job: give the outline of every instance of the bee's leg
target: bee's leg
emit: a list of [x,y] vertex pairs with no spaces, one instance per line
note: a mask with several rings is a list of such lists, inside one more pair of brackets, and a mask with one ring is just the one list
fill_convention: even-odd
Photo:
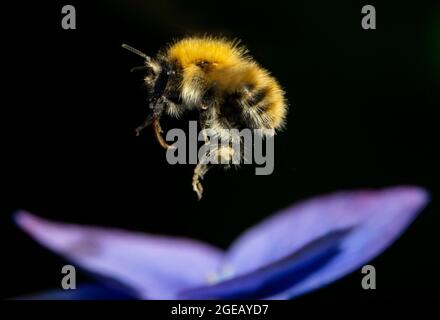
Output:
[[215,120],[218,117],[217,112],[218,112],[216,107],[217,103],[214,94],[213,89],[208,89],[205,93],[201,102],[199,109],[199,120],[202,131],[203,137],[204,135],[205,144],[209,143],[206,130],[212,127]]
[[155,116],[153,114],[150,114],[145,118],[144,122],[135,129],[136,135],[137,136],[139,136],[142,130],[149,126],[149,125],[155,121]]
[[206,145],[207,144],[209,143],[207,134],[205,130],[209,128],[213,119],[214,115],[214,110],[212,109],[202,109],[200,112],[199,119],[200,125],[204,139]]
[[160,99],[161,108],[160,115],[154,119],[153,123],[153,127],[156,139],[163,148],[166,149],[172,148],[172,146],[168,144],[165,140],[162,135],[163,131],[160,124],[160,117],[163,112],[170,108],[173,103],[164,96],[163,95]]
[[206,163],[203,163],[199,162],[195,167],[193,176],[192,181],[193,190],[197,193],[198,200],[201,200],[203,192],[203,188],[201,182],[204,176],[210,168],[210,164]]
[[153,123],[153,127],[156,139],[159,142],[160,146],[164,148],[165,149],[172,148],[172,146],[167,143],[163,137],[162,134],[163,131],[160,125],[159,119],[155,119]]
[[147,127],[151,124],[152,124],[154,133],[156,139],[163,148],[167,149],[171,147],[164,139],[161,134],[163,131],[160,125],[159,118],[161,118],[154,114],[149,114],[143,123],[135,129],[136,133],[136,136],[139,136],[141,131]]
[[156,103],[150,105],[151,110],[152,108],[152,113],[149,114],[141,125],[136,128],[136,135],[139,136],[141,131],[147,127],[152,124],[156,139],[163,148],[167,149],[171,147],[163,138],[161,134],[163,131],[160,124],[160,119],[163,112],[167,105],[167,99],[164,97],[160,97]]
[[[205,93],[199,106],[199,110],[200,114],[199,119],[200,125],[205,142],[204,146],[209,146],[210,143],[207,132],[205,130],[211,127],[216,117],[216,105],[217,101],[216,101],[213,88],[209,88]],[[202,197],[203,191],[203,187],[201,181],[206,173],[207,173],[212,166],[212,164],[206,161],[210,156],[211,151],[209,147],[206,156],[207,158],[197,164],[194,171],[192,182],[193,189],[196,193],[199,201]]]
[[[203,188],[201,182],[204,176],[214,164],[221,164],[227,170],[233,162],[234,154],[234,150],[231,146],[217,147],[213,147],[211,146],[210,150],[206,152],[205,158],[197,164],[194,170],[193,178],[192,183],[194,191],[196,192],[199,200],[202,198]],[[215,163],[211,162],[213,160],[217,160]],[[205,146],[210,143],[209,142],[205,144]]]
[[164,107],[162,103],[161,103],[159,98],[159,100],[152,102],[150,102],[150,106],[149,106],[152,111],[145,119],[144,122],[135,129],[136,135],[137,136],[139,136],[142,130],[149,126],[153,123],[157,121],[156,120],[160,118],[163,112]]
[[[194,170],[192,181],[193,190],[196,192],[199,201],[201,200],[203,192],[203,187],[201,181],[206,173],[209,169],[208,164],[199,162],[196,166]],[[200,108],[200,115],[199,119],[201,128],[202,129],[201,133],[203,134],[205,145],[206,147],[209,143],[208,136],[204,130],[208,128],[210,121],[212,111],[207,108]]]

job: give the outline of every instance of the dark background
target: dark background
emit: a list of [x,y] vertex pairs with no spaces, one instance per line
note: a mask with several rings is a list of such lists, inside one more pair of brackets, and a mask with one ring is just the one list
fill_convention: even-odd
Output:
[[[59,286],[63,261],[38,246],[13,225],[10,215],[20,207],[42,216],[62,221],[109,226],[155,233],[191,236],[225,248],[242,231],[275,211],[301,199],[336,190],[407,184],[423,185],[433,195],[431,204],[402,237],[389,250],[373,261],[378,273],[378,290],[365,292],[360,286],[361,273],[357,272],[329,286],[297,299],[304,301],[328,299],[423,299],[439,297],[440,273],[438,228],[440,221],[436,196],[438,190],[434,154],[439,145],[433,135],[439,120],[434,110],[439,107],[440,53],[440,12],[438,7],[421,3],[330,1],[272,1],[263,3],[243,1],[119,1],[47,1],[2,4],[3,62],[4,95],[1,110],[3,146],[2,199],[0,203],[0,231],[3,251],[0,278],[0,297],[8,298]],[[276,138],[274,174],[267,176],[254,176],[254,167],[244,166],[241,170],[211,171],[206,178],[204,199],[198,203],[191,187],[192,165],[169,165],[149,129],[140,137],[134,137],[134,129],[148,114],[141,74],[130,74],[129,69],[143,61],[120,47],[123,41],[152,55],[174,37],[208,33],[242,39],[258,62],[271,71],[285,88],[291,106],[287,129]],[[374,4],[377,11],[377,31],[361,29],[361,7],[366,4]],[[64,4],[74,4],[77,11],[77,30],[63,30],[61,9]],[[164,120],[163,127],[187,127],[187,121]]]

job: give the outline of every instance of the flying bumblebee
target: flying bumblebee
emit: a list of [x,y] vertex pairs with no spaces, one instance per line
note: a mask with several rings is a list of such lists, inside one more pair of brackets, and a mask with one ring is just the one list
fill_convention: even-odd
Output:
[[[148,100],[151,111],[142,124],[136,130],[137,135],[148,126],[152,124],[156,138],[162,147],[166,148],[170,147],[162,137],[162,131],[159,120],[164,113],[172,117],[179,117],[187,110],[195,109],[199,111],[199,121],[202,130],[207,129],[218,131],[222,129],[262,129],[264,135],[272,134],[284,126],[288,107],[284,92],[274,77],[266,70],[257,64],[248,53],[247,49],[240,45],[238,41],[232,41],[222,38],[205,36],[201,37],[188,37],[170,44],[162,50],[153,58],[130,46],[123,43],[122,47],[144,58],[144,66],[138,67],[146,71],[145,82],[148,92]],[[200,201],[203,191],[201,181],[211,165],[199,161],[194,170],[192,185]],[[222,150],[223,146],[209,152],[214,152],[226,162],[230,160],[233,154],[232,149]]]

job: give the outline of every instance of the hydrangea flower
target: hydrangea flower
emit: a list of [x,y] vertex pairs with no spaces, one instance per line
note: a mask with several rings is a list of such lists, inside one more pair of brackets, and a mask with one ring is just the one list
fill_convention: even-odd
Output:
[[[377,190],[367,190],[340,192],[311,199],[292,206],[272,216],[246,231],[225,251],[205,243],[190,239],[155,235],[104,228],[52,222],[22,211],[15,216],[18,226],[43,246],[60,255],[75,265],[94,274],[103,285],[99,286],[89,285],[76,290],[56,291],[38,297],[43,298],[67,298],[82,299],[86,298],[131,297],[142,299],[289,299],[324,286],[358,269],[389,247],[409,225],[427,203],[429,196],[424,189],[412,186],[400,186]],[[124,286],[125,292],[110,285],[110,279]]]

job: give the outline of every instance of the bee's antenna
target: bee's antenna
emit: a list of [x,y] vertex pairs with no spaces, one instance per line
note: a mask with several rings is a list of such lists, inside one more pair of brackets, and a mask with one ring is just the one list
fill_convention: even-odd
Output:
[[151,58],[144,53],[139,50],[132,47],[126,44],[122,44],[122,47],[127,50],[137,55],[138,55],[146,60],[150,60]]
[[134,72],[141,71],[148,69],[145,65],[141,65],[143,66],[137,66],[130,69],[130,72]]

